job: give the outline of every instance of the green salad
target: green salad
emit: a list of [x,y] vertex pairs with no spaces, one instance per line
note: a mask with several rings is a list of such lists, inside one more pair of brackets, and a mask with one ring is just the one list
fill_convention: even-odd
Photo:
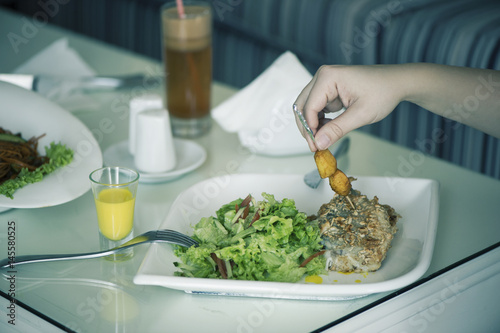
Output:
[[224,205],[216,212],[216,216],[204,217],[194,227],[194,238],[199,242],[199,246],[187,248],[177,247],[174,253],[182,260],[174,264],[181,270],[176,272],[177,276],[205,278],[225,278],[230,279],[287,282],[296,282],[308,275],[326,274],[326,261],[323,255],[319,226],[316,221],[309,221],[306,214],[297,210],[294,200],[284,199],[279,203],[272,194],[262,193],[264,200],[258,202],[249,195],[244,199],[238,199]]

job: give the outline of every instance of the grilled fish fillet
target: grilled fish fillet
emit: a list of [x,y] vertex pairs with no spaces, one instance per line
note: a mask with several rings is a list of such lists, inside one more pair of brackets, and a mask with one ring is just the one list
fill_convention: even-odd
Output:
[[[378,270],[388,251],[392,240],[397,230],[396,224],[399,216],[391,206],[379,204],[377,196],[370,200],[358,191],[352,190],[347,197],[337,195],[328,203],[321,206],[317,218],[319,222],[326,250],[327,265],[329,270],[341,272],[368,272]],[[347,200],[348,196],[352,204]]]

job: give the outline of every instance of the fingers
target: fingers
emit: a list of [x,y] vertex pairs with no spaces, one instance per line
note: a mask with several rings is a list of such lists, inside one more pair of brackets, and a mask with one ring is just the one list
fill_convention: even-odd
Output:
[[[322,66],[317,72],[312,79],[304,88],[297,98],[295,103],[302,112],[306,121],[315,135],[324,121],[324,112],[334,112],[339,110],[344,106],[338,97],[337,89],[334,82],[332,83],[329,66]],[[302,135],[307,141],[311,151],[315,151],[319,149],[309,137],[298,120],[296,119],[300,131]]]
[[318,131],[315,136],[317,149],[322,150],[326,149],[338,141],[338,140],[351,131],[360,127],[367,123],[373,122],[366,118],[367,113],[362,111],[365,109],[362,103],[353,103],[346,111],[336,118],[325,123]]
[[305,100],[303,109],[305,117],[311,127],[317,130],[319,127],[319,121],[318,114],[321,112],[332,112],[340,110],[343,106],[341,101],[339,98],[339,94],[337,86],[337,75],[333,66],[322,66],[316,73],[314,78],[311,82],[311,85],[306,99]]
[[310,150],[313,152],[316,150],[316,147],[314,143],[310,137],[302,124],[295,113],[294,113],[297,126],[301,134],[306,140],[308,144]]
[[[359,98],[359,89],[365,93],[364,97],[369,96],[364,86],[360,88],[363,82],[363,77],[357,77],[353,82],[353,68],[337,66],[322,66],[297,98],[296,103],[314,134],[316,143],[314,144],[308,137],[299,125],[302,134],[308,142],[311,151],[322,150],[326,149],[337,141],[343,136],[349,132],[364,125],[374,121],[373,117],[376,113],[373,109],[373,105],[370,109],[364,100]],[[347,108],[345,112],[333,120],[325,119],[325,113],[340,111],[343,107]],[[374,96],[378,96],[381,94],[375,93]]]
[[315,74],[311,80],[303,89],[299,95],[294,103],[295,104],[298,106],[299,110],[303,110],[304,105],[311,90],[314,85],[317,76]]
[[[312,144],[311,140],[307,140],[311,151],[324,150],[336,142],[343,136],[356,128],[382,120],[401,102],[403,94],[400,88],[403,76],[397,74],[400,67],[376,65],[378,66],[322,66],[298,97],[296,103],[299,107],[315,136],[316,145]],[[347,108],[345,112],[338,117],[332,120],[325,118],[325,113],[335,112],[343,107]],[[309,138],[302,132],[304,137]]]
[[316,145],[316,150],[322,150],[326,149],[334,142],[344,135],[344,130],[335,123],[330,121],[325,117],[325,113],[340,111],[344,106],[340,98],[337,83],[337,78],[331,67],[322,66],[315,75],[315,79],[311,86],[306,100],[304,104],[304,110],[307,120],[310,124],[311,128],[314,129]]
[[[299,95],[294,103],[303,114],[304,116],[304,105],[317,77],[315,75],[311,81],[307,84]],[[296,123],[301,134],[306,140],[310,149],[312,153],[317,150],[316,146],[312,140],[307,133],[305,129],[296,114],[295,117]],[[308,121],[308,124],[312,130],[311,125]],[[313,133],[315,133],[316,126],[313,130]]]

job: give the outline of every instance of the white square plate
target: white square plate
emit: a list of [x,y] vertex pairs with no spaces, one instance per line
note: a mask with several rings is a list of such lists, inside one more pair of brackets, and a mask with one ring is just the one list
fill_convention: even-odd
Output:
[[[419,279],[428,269],[432,255],[437,225],[438,209],[438,184],[435,180],[423,179],[378,177],[358,177],[352,186],[369,197],[378,196],[380,204],[389,204],[402,216],[397,225],[399,229],[385,260],[378,272],[345,274],[333,272],[320,277],[321,283],[313,283],[302,281],[295,283],[211,279],[173,276],[176,269],[173,263],[180,260],[173,254],[173,247],[165,244],[154,244],[150,247],[140,268],[134,279],[135,284],[148,285],[156,285],[192,293],[223,295],[325,300],[338,300],[355,298],[371,294],[399,289]],[[304,184],[302,175],[256,174],[238,174],[212,178],[196,184],[179,195],[166,218],[159,229],[172,229],[191,235],[193,226],[203,217],[214,216],[216,211],[224,204],[238,198],[243,198],[250,194],[258,200],[262,199],[261,192],[272,194],[281,202],[284,198],[294,199],[298,209],[309,215],[316,214],[321,205],[330,201],[333,195],[327,180],[323,181],[317,189],[311,189]]]

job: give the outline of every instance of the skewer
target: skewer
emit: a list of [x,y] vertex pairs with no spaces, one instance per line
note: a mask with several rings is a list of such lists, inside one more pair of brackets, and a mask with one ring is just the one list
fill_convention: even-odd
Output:
[[353,209],[356,210],[356,208],[349,197],[347,196],[344,197],[348,200],[348,201]]

